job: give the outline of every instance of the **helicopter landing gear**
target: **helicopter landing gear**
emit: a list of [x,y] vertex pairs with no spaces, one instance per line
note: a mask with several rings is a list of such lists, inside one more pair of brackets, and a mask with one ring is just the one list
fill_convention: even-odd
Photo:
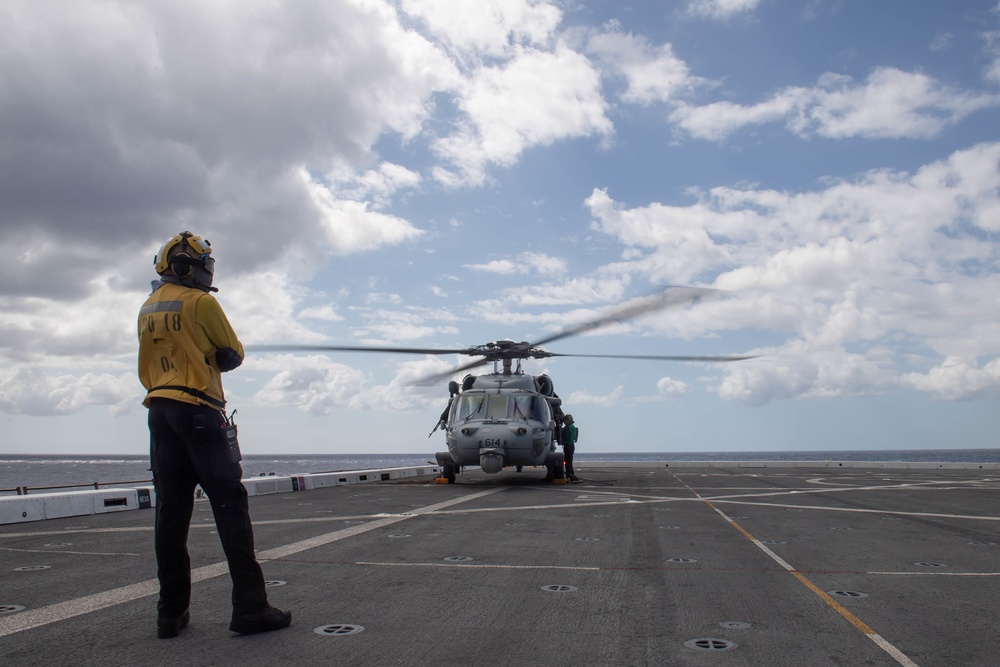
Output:
[[564,462],[562,456],[550,458],[546,463],[547,470],[546,481],[550,481],[557,484],[563,484],[568,482],[565,473]]
[[443,464],[441,475],[438,479],[444,480],[444,483],[454,484],[456,480],[456,474],[455,467],[450,464]]
[[516,466],[516,472],[520,473],[522,470],[523,466]]
[[440,452],[436,454],[437,462],[441,469],[440,475],[435,479],[435,483],[444,484],[454,484],[456,479],[456,473],[458,469],[453,460],[448,452]]

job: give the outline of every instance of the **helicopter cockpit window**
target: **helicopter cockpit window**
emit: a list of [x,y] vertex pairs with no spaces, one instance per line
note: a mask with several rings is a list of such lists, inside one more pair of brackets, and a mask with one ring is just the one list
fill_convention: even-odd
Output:
[[508,419],[508,400],[509,396],[505,394],[490,395],[489,398],[487,417],[489,419]]
[[456,398],[452,420],[463,420],[475,417],[483,417],[483,409],[486,401],[486,397],[482,395],[463,395]]
[[471,419],[534,421],[546,421],[544,406],[541,404],[542,399],[536,394],[526,393],[522,394],[462,395],[455,399],[452,410],[451,421],[461,421]]
[[533,394],[515,394],[510,397],[508,416],[509,419],[542,421],[542,417],[539,400],[538,396]]

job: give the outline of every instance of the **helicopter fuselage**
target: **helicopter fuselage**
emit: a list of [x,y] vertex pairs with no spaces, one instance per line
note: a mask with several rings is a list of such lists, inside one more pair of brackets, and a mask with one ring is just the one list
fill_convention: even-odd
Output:
[[495,373],[474,378],[472,385],[453,398],[447,414],[446,437],[448,452],[438,453],[438,461],[446,468],[456,469],[465,466],[477,466],[487,473],[496,473],[505,467],[545,466],[562,471],[562,454],[556,451],[556,422],[553,415],[552,398],[539,393],[535,377],[528,375]]

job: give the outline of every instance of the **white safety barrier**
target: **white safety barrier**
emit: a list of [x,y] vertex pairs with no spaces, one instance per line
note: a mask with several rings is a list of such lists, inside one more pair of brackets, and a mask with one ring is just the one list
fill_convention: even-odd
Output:
[[121,511],[152,507],[155,501],[155,497],[151,488],[127,488],[75,491],[56,493],[45,493],[30,495],[0,497],[0,524],[15,523]]
[[[0,496],[0,524],[6,524],[154,507],[156,502],[152,485],[148,487],[73,491],[13,496]],[[440,474],[439,466],[419,466],[285,476],[270,475],[247,478],[242,481],[250,496],[299,491],[335,486],[372,483]],[[204,495],[199,487],[195,496],[202,499]]]

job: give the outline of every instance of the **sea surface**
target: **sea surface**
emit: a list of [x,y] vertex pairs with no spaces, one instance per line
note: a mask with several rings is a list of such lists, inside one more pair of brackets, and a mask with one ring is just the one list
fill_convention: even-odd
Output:
[[[151,478],[147,456],[99,455],[0,455],[0,494],[14,493],[18,487],[27,487],[31,490],[71,490],[75,488],[94,488],[95,482],[102,487],[117,484],[147,483]],[[1000,462],[1000,449],[928,449],[922,450],[787,451],[757,452],[680,452],[600,453],[576,452],[578,462],[596,461],[847,461],[898,462]],[[315,473],[435,464],[434,453],[421,454],[357,454],[246,456],[243,461],[244,477]]]

